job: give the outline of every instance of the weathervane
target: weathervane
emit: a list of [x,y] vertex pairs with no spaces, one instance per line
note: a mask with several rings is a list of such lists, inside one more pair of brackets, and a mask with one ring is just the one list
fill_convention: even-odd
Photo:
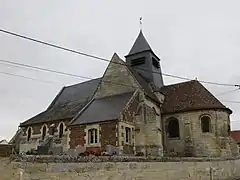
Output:
[[140,17],[140,30],[142,30],[142,17]]

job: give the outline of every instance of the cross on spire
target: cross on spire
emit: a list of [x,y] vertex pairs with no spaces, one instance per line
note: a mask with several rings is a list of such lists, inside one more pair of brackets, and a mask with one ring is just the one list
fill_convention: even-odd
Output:
[[140,17],[140,32],[142,29],[142,17]]

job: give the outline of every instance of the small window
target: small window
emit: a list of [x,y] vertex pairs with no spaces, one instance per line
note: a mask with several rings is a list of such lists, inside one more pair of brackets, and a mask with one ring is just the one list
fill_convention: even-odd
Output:
[[64,126],[62,122],[59,127],[59,138],[62,138],[63,136]]
[[88,140],[89,144],[99,143],[98,142],[98,134],[97,129],[92,129],[88,130]]
[[211,126],[211,121],[209,116],[204,116],[202,117],[201,118],[201,128],[203,133],[205,133],[210,132]]
[[131,129],[128,127],[125,128],[125,133],[126,137],[125,135],[125,141],[126,143],[130,143],[131,137]]
[[143,64],[145,64],[145,57],[140,57],[142,58],[133,59],[131,62],[131,66],[135,66]]
[[171,138],[178,138],[180,137],[179,128],[179,123],[177,119],[175,118],[171,118],[168,123],[167,129],[168,131],[168,137]]
[[46,129],[47,129],[45,125],[44,125],[42,129],[42,140],[44,140],[46,136]]
[[32,129],[30,128],[28,128],[27,135],[27,141],[30,141],[32,134]]
[[155,68],[160,68],[160,64],[159,61],[154,58],[152,58],[152,63]]

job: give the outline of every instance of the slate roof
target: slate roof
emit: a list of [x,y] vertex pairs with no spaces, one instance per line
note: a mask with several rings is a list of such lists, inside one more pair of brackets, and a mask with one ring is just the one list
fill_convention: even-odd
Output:
[[70,119],[74,117],[92,98],[93,95],[97,88],[99,83],[100,83],[101,78],[97,78],[99,79],[95,79],[81,83],[63,88],[60,92],[55,98],[47,110],[46,110],[24,122],[19,125],[23,126],[32,124],[43,123],[56,120],[66,119]]
[[147,96],[148,96],[153,100],[157,102],[159,102],[158,98],[156,96],[151,88],[147,82],[144,78],[145,77],[140,76],[142,75],[140,74],[133,68],[128,66],[128,68],[133,75],[139,83],[143,89]]
[[148,50],[152,51],[151,47],[150,46],[144,36],[141,30],[135,42],[127,56],[129,56],[133,54],[136,54],[140,52],[148,51]]
[[174,84],[162,87],[160,91],[165,95],[165,99],[162,108],[162,113],[172,113],[204,109],[225,109],[229,111],[231,114],[231,110],[226,107],[205,88],[200,82],[196,80],[192,80],[192,81],[183,82],[183,83]]
[[111,120],[115,120],[119,118],[119,116],[123,109],[129,101],[132,96],[134,92],[129,92],[131,93],[125,93],[117,95],[111,96],[95,99],[93,99],[91,103],[81,112],[79,114],[77,117],[75,117],[71,124],[72,125],[88,124],[97,122],[101,122]]

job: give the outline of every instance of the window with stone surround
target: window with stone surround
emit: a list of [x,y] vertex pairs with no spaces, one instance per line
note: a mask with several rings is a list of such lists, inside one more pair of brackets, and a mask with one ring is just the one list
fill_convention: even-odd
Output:
[[125,141],[126,143],[130,143],[131,141],[131,129],[129,127],[125,127]]
[[98,143],[98,132],[96,128],[91,128],[93,129],[89,129],[88,132],[88,144],[93,144]]
[[63,137],[64,127],[63,123],[60,123],[59,128],[59,138],[62,138]]
[[178,119],[177,119],[173,117],[172,117],[168,119],[167,130],[169,139],[170,138],[179,138],[180,136],[179,126],[179,122]]
[[32,134],[32,129],[33,128],[29,127],[27,133],[27,141],[30,141]]
[[203,133],[206,133],[211,132],[211,120],[209,116],[205,115],[201,117],[201,128]]
[[46,134],[47,128],[45,124],[42,129],[42,140],[44,140],[46,136]]

